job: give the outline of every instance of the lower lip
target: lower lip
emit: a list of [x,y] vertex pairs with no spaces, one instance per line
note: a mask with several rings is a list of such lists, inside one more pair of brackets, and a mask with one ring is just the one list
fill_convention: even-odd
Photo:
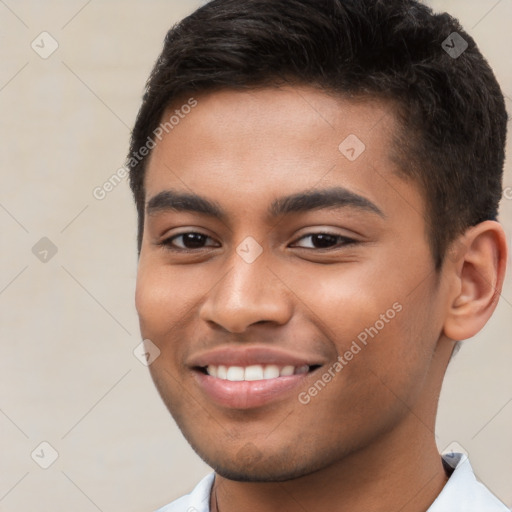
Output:
[[271,379],[252,381],[232,381],[221,379],[205,374],[198,370],[194,370],[194,374],[201,388],[210,399],[217,404],[224,407],[236,409],[247,409],[259,407],[285,398],[293,389],[298,387],[311,372],[300,374],[280,377]]

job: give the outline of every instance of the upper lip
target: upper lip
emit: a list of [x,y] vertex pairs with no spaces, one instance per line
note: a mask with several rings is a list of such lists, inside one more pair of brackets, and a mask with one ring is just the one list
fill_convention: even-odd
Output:
[[318,355],[292,352],[275,347],[263,346],[258,346],[238,347],[231,346],[227,347],[221,347],[197,353],[188,360],[187,364],[191,367],[205,367],[211,365],[240,366],[244,367],[254,365],[269,365],[286,366],[290,365],[295,367],[299,367],[304,365],[317,366],[324,364],[324,361]]

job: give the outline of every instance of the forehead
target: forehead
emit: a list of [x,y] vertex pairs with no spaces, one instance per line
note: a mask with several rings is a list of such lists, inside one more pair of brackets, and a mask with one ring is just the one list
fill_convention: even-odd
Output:
[[[363,193],[371,200],[381,196],[380,201],[397,200],[397,192],[393,184],[398,178],[395,165],[391,160],[392,140],[398,125],[391,105],[376,99],[349,99],[327,94],[315,88],[289,86],[246,91],[225,90],[198,95],[192,99],[198,104],[192,109],[182,107],[190,103],[190,98],[184,98],[166,111],[162,118],[162,127],[174,116],[171,129],[170,122],[150,156],[145,179],[146,201],[166,188],[178,189],[182,191],[221,194],[246,209],[248,197],[254,201],[323,186],[342,185],[357,193]],[[229,196],[228,191],[236,191],[236,195]],[[406,186],[403,182],[395,186]]]
[[[244,91],[224,90],[196,95],[193,99],[183,96],[164,112],[160,126],[163,137],[153,155],[169,149],[169,143],[179,144],[180,153],[186,151],[188,162],[194,155],[200,160],[202,152],[228,153],[232,158],[251,149],[260,154],[271,149],[282,154],[287,153],[303,157],[308,154],[307,149],[314,149],[316,160],[326,155],[320,149],[329,148],[331,155],[336,155],[339,143],[348,135],[353,135],[369,143],[384,142],[395,128],[396,121],[390,103],[372,98],[349,99],[339,96],[330,95],[315,88],[303,86],[285,86]],[[193,109],[187,106],[193,101],[196,105]],[[229,144],[238,141],[238,146]]]

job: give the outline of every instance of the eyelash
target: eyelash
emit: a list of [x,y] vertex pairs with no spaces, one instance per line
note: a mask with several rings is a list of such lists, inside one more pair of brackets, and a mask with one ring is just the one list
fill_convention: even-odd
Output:
[[[342,235],[325,232],[316,232],[303,235],[294,242],[294,244],[301,240],[315,236],[324,235],[335,238],[338,242],[334,245],[326,248],[304,247],[299,247],[303,249],[322,251],[328,251],[342,248],[343,247],[356,244],[356,240]],[[212,238],[199,232],[195,232],[186,232],[174,235],[158,243],[157,245],[162,246],[168,250],[176,252],[189,253],[199,251],[204,249],[207,247],[203,247],[194,249],[177,247],[173,245],[173,241],[176,239],[190,234],[199,235],[207,239],[212,239]]]

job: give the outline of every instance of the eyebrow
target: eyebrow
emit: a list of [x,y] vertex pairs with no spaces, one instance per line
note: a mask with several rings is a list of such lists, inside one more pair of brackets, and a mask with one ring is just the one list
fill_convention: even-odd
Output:
[[[332,188],[301,192],[275,199],[271,204],[268,210],[269,217],[274,218],[292,213],[305,212],[318,209],[341,208],[349,207],[375,214],[385,218],[384,213],[373,202],[362,196],[342,187],[334,187]],[[147,215],[153,215],[163,211],[192,212],[203,214],[226,222],[228,215],[218,203],[194,193],[186,193],[174,190],[165,190],[155,195],[147,202],[146,209]]]

